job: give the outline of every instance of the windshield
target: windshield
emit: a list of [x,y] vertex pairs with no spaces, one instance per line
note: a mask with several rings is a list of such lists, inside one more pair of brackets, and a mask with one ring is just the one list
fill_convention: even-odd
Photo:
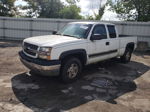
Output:
[[57,35],[70,36],[70,37],[83,38],[87,38],[89,32],[92,26],[91,24],[80,24],[77,23],[73,24],[69,24],[66,26],[61,30],[57,33]]

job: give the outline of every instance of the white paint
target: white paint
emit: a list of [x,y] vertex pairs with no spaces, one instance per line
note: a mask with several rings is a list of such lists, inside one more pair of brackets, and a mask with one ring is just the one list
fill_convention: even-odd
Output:
[[[38,46],[37,52],[39,52],[39,49],[42,47],[51,48],[51,52],[50,54],[51,60],[59,60],[62,53],[67,52],[65,51],[70,51],[74,50],[81,49],[85,50],[87,57],[86,65],[109,59],[116,57],[122,56],[124,54],[127,44],[132,42],[136,44],[137,43],[137,39],[138,38],[134,37],[118,38],[118,33],[116,29],[114,24],[107,23],[101,22],[72,22],[74,23],[69,23],[69,26],[67,29],[71,27],[70,26],[73,26],[78,24],[82,24],[86,25],[87,24],[91,24],[93,25],[91,29],[90,28],[90,33],[88,34],[87,39],[70,37],[70,36],[55,35],[51,35],[37,36],[25,39],[23,42],[24,44],[24,42]],[[103,39],[91,41],[90,39],[96,25],[98,25],[101,24],[103,25],[105,30],[106,30],[106,39]],[[110,38],[107,25],[113,25],[116,31],[116,38]],[[87,55],[103,53],[106,52],[113,51],[116,50],[114,53],[96,56],[89,58],[91,57]],[[38,53],[36,53],[36,56],[33,56],[25,52],[24,53],[28,56],[33,58],[37,58],[38,57]],[[34,66],[31,63],[27,65],[31,68],[30,66]],[[108,42],[110,44],[109,46],[105,44]],[[64,31],[62,34],[66,31],[64,29]]]

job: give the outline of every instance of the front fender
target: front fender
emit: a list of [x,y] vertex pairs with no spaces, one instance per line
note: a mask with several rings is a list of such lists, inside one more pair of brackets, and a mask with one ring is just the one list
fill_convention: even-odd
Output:
[[61,54],[59,58],[61,60],[69,56],[75,56],[73,55],[80,56],[81,56],[85,64],[87,60],[87,55],[86,50],[82,49],[74,49],[76,50],[72,50],[66,51],[62,53]]

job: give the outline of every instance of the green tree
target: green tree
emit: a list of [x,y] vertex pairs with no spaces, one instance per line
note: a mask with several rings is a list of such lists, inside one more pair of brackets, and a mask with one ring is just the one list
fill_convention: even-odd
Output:
[[111,7],[110,10],[115,11],[118,15],[118,17],[124,20],[131,21],[131,20],[142,21],[150,21],[150,0],[114,0],[116,1],[109,0],[108,3],[109,6]]
[[86,15],[84,18],[84,19],[89,20],[95,20],[94,16],[90,15]]
[[82,17],[79,13],[81,12],[80,8],[75,5],[70,5],[68,6],[64,6],[64,7],[60,12],[60,16],[61,18],[72,19],[82,19]]
[[29,4],[22,9],[28,10],[27,12],[27,16],[30,17],[34,17],[49,18],[58,18],[60,17],[59,13],[60,11],[63,7],[63,5],[60,0],[24,0]]
[[78,6],[77,8],[76,2],[77,4],[78,0],[67,0],[65,1],[69,4],[68,5],[64,5],[60,0],[25,0],[28,4],[28,5],[23,7],[24,10],[27,10],[27,17],[32,17],[49,18],[58,18],[75,19],[80,19],[82,18],[79,13],[81,12],[80,8]]
[[17,0],[0,0],[0,16],[9,16],[10,17],[15,16],[16,9],[14,5],[14,2]]
[[76,5],[77,2],[79,2],[79,0],[67,0],[65,1],[69,4],[64,6],[64,7],[60,12],[60,14],[61,18],[72,19],[82,19],[82,18],[81,14],[80,16],[81,8]]
[[92,12],[94,13],[93,17],[92,15],[88,15],[84,18],[86,19],[91,20],[101,20],[102,17],[104,13],[105,8],[105,4],[104,6],[100,7],[98,13]]
[[105,5],[101,7],[100,6],[98,14],[94,13],[95,19],[96,20],[100,20],[102,17],[104,13],[105,7]]

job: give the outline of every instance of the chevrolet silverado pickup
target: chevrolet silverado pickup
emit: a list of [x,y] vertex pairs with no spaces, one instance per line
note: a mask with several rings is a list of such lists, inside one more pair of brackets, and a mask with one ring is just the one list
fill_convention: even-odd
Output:
[[137,37],[130,37],[128,36],[120,37],[114,24],[99,22],[73,22],[68,24],[58,32],[53,32],[53,34],[51,35],[40,36],[28,38],[23,41],[23,50],[19,52],[20,59],[23,64],[28,68],[35,73],[48,76],[60,76],[62,80],[63,81],[68,83],[73,81],[77,79],[81,74],[82,68],[86,65],[113,58],[118,57],[124,63],[126,63],[130,61],[132,53],[136,47],[137,45]]

